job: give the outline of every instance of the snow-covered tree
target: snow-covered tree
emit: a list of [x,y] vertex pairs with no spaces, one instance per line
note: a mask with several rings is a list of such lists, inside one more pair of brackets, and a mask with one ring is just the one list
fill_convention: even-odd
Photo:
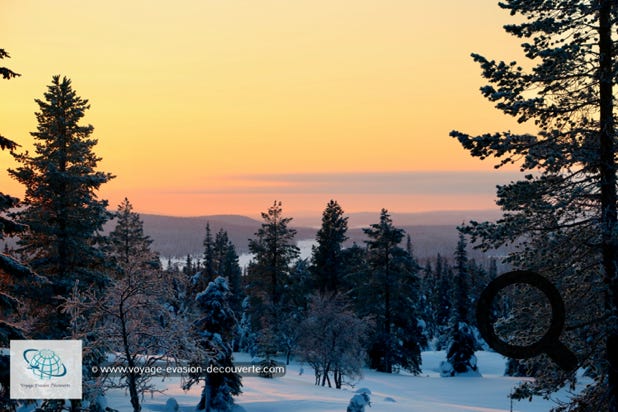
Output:
[[213,247],[214,267],[215,265],[214,273],[227,279],[230,291],[230,305],[239,319],[242,311],[242,302],[244,295],[242,288],[242,270],[239,264],[239,258],[234,244],[229,238],[227,231],[221,228],[215,236]]
[[346,412],[365,412],[365,406],[371,406],[370,397],[370,393],[366,392],[362,392],[354,395],[351,399],[347,407]]
[[[496,167],[515,163],[525,173],[521,180],[498,187],[498,203],[504,211],[504,217],[495,223],[472,223],[467,230],[474,239],[480,239],[485,247],[495,247],[514,242],[520,247],[509,259],[515,267],[537,270],[552,280],[562,293],[568,307],[572,308],[567,324],[567,336],[562,338],[577,355],[581,366],[587,368],[595,383],[589,386],[569,404],[556,409],[569,411],[598,410],[618,411],[618,259],[615,118],[616,19],[618,4],[613,0],[535,1],[505,0],[499,4],[519,20],[504,27],[507,32],[521,39],[527,64],[491,60],[477,54],[473,55],[489,84],[481,88],[481,92],[503,112],[516,118],[519,123],[530,123],[529,133],[499,132],[473,136],[458,131],[450,132],[475,157],[497,159]],[[528,385],[533,393],[548,395],[576,378],[574,372],[561,371],[554,365],[548,364],[540,369],[535,383]]]
[[[199,338],[199,344],[208,356],[201,359],[193,359],[205,369],[209,366],[225,368],[233,366],[232,347],[232,341],[234,337],[237,321],[234,313],[229,303],[230,293],[227,281],[221,276],[209,283],[205,291],[197,295],[196,301],[203,316],[193,324]],[[184,387],[188,388],[200,381],[204,380],[204,386],[200,400],[197,406],[197,410],[209,412],[230,412],[234,404],[233,397],[241,393],[241,380],[238,374],[227,372],[225,373],[209,373],[199,376],[194,376]]]
[[245,297],[242,285],[242,270],[239,263],[239,257],[236,251],[235,245],[229,240],[221,266],[221,272],[222,276],[226,277],[228,281],[231,295],[230,301],[230,305],[236,314],[239,320],[242,312],[242,303]]
[[[95,283],[102,287],[105,278],[100,270],[104,255],[96,244],[97,234],[109,217],[106,201],[97,199],[96,191],[113,177],[109,174],[95,170],[100,159],[92,152],[97,140],[90,137],[93,131],[93,126],[79,124],[89,106],[88,101],[76,95],[69,78],[54,76],[42,100],[36,99],[39,109],[36,115],[38,123],[37,131],[30,134],[35,138],[34,155],[27,152],[13,155],[20,166],[9,170],[10,175],[25,186],[24,207],[13,214],[19,223],[27,225],[28,229],[20,235],[18,251],[36,272],[49,278],[53,284],[53,290],[41,292],[41,303],[57,305],[58,301],[52,296],[67,296],[78,278],[83,286]],[[46,337],[65,337],[68,321],[53,310],[49,310],[49,315],[41,327]]]
[[447,354],[447,360],[441,366],[441,372],[442,376],[452,376],[464,374],[473,374],[479,376],[476,356],[474,355],[476,342],[472,331],[466,323],[461,322],[454,326],[452,335]]
[[118,209],[118,220],[106,245],[107,257],[112,263],[109,276],[112,280],[102,294],[92,287],[79,295],[75,294],[63,304],[63,309],[74,319],[77,312],[88,313],[86,326],[80,328],[87,346],[100,352],[116,354],[111,365],[129,367],[120,380],[113,377],[100,376],[102,388],[119,387],[128,387],[132,407],[135,412],[141,411],[140,397],[143,392],[151,388],[152,375],[142,374],[133,368],[137,366],[151,366],[158,362],[186,359],[189,354],[195,354],[198,350],[186,333],[189,327],[183,318],[176,316],[169,308],[174,282],[160,267],[156,253],[150,250],[151,239],[143,233],[143,225],[137,213],[133,212],[131,204],[125,199]]

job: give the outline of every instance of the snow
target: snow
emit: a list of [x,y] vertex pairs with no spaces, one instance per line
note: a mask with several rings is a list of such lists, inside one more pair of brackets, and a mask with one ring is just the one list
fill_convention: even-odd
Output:
[[[364,369],[364,376],[354,388],[348,387],[342,390],[315,386],[313,373],[299,374],[300,369],[308,367],[297,362],[290,363],[285,377],[270,379],[247,377],[243,378],[243,394],[236,398],[237,412],[345,412],[351,398],[360,390],[371,394],[371,407],[365,411],[386,412],[505,412],[510,411],[510,400],[507,396],[522,378],[503,377],[506,360],[499,354],[488,352],[477,352],[478,364],[482,377],[440,377],[440,363],[446,358],[443,351],[423,352],[423,373],[417,377],[407,374],[386,374]],[[167,400],[173,397],[178,403],[180,412],[194,411],[202,389],[199,385],[186,392],[180,388],[179,378],[155,378],[163,393],[146,394],[143,403],[143,411],[165,412]],[[545,412],[555,405],[554,401],[535,398],[531,401],[513,401],[513,411]],[[124,390],[108,391],[107,400],[109,406],[123,412],[131,412],[129,399]],[[251,361],[248,354],[235,354],[236,361]],[[565,392],[559,394],[564,401],[567,396]]]

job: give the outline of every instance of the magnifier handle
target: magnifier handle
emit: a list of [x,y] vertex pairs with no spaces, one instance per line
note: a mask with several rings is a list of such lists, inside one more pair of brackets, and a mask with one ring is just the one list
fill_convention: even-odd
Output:
[[577,366],[578,362],[576,356],[565,345],[558,341],[554,343],[546,349],[545,353],[563,369],[567,371],[573,371]]

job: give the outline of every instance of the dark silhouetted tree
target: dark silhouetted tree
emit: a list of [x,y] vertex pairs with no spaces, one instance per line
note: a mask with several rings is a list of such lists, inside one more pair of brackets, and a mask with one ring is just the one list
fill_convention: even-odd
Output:
[[148,236],[144,234],[143,225],[139,215],[133,211],[133,207],[126,197],[118,207],[114,216],[116,220],[116,226],[109,234],[107,240],[107,257],[118,269],[118,274],[122,276],[123,271],[135,256],[141,256],[140,263],[155,268],[160,267],[159,259],[157,254],[150,251],[150,247],[152,243],[152,239]]
[[421,358],[420,354],[421,348],[424,344],[421,329],[418,322],[416,307],[419,294],[419,284],[416,272],[410,271],[417,266],[411,262],[412,258],[407,251],[399,246],[404,237],[404,230],[395,227],[387,210],[382,209],[379,222],[363,230],[367,236],[367,263],[368,269],[366,281],[361,281],[362,296],[366,306],[364,315],[375,316],[376,327],[371,337],[372,342],[369,353],[371,367],[384,372],[392,373],[396,367],[402,367],[413,373],[420,373]]
[[322,216],[322,225],[317,234],[316,238],[317,246],[312,247],[312,260],[311,269],[316,289],[323,293],[336,293],[341,287],[341,279],[343,274],[342,249],[343,242],[347,241],[348,218],[344,216],[343,210],[336,201],[332,200],[327,204]]
[[205,236],[203,243],[204,249],[204,262],[202,274],[203,280],[207,286],[216,276],[215,267],[214,244],[211,230],[209,221],[207,222]]
[[[467,231],[486,248],[494,248],[507,243],[516,243],[517,249],[509,258],[515,267],[537,270],[552,280],[561,291],[568,307],[574,308],[567,321],[567,335],[562,337],[595,381],[567,405],[556,408],[562,411],[604,410],[618,412],[618,259],[615,120],[616,46],[615,36],[617,24],[618,4],[611,0],[585,1],[533,1],[505,0],[499,5],[517,18],[517,22],[504,26],[506,32],[522,40],[522,47],[529,64],[491,60],[477,54],[473,55],[489,84],[481,88],[482,94],[503,112],[516,118],[518,123],[530,123],[530,133],[497,132],[474,136],[455,131],[450,133],[476,158],[496,158],[496,167],[516,163],[524,174],[521,180],[498,187],[498,203],[504,211],[504,217],[493,223],[471,223]],[[563,371],[550,363],[541,367],[534,383],[528,385],[530,391],[515,391],[548,395],[576,378],[575,373]],[[603,340],[604,344],[591,345],[586,342]]]
[[262,213],[263,223],[255,234],[255,238],[249,241],[249,250],[254,256],[248,267],[247,283],[247,293],[250,298],[251,318],[255,329],[261,331],[259,341],[264,353],[268,355],[280,349],[278,342],[283,324],[286,317],[285,312],[287,302],[286,285],[290,282],[291,264],[299,255],[299,249],[294,243],[295,230],[289,227],[291,218],[283,217],[281,202],[275,201],[266,213]]
[[[24,208],[13,213],[18,222],[28,226],[28,230],[20,235],[19,250],[35,271],[48,277],[53,283],[53,290],[40,293],[42,302],[58,305],[53,296],[68,296],[76,280],[80,278],[82,287],[95,283],[101,288],[106,277],[101,272],[103,253],[97,245],[98,233],[111,214],[107,211],[107,201],[98,199],[96,193],[100,186],[113,178],[110,174],[96,170],[99,159],[92,150],[98,141],[90,137],[93,131],[93,126],[80,124],[89,106],[88,101],[76,95],[69,78],[54,76],[43,99],[36,99],[40,111],[36,113],[38,123],[37,132],[31,133],[35,140],[34,156],[27,152],[13,155],[20,166],[9,170],[10,175],[25,186]],[[47,320],[41,327],[46,337],[64,337],[67,330],[67,318],[51,310]]]

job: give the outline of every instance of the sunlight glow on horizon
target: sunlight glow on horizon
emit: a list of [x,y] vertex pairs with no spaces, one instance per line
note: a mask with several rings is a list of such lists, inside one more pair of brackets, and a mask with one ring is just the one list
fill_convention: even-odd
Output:
[[[300,183],[233,178],[237,176],[324,174],[337,178],[343,174],[480,171],[493,174],[493,163],[472,158],[447,134],[453,129],[473,133],[527,129],[498,112],[477,91],[485,83],[469,53],[478,52],[492,58],[512,60],[522,56],[517,43],[500,28],[510,17],[493,2],[482,0],[415,4],[404,0],[316,0],[211,1],[185,0],[172,4],[164,1],[52,2],[6,0],[0,18],[3,47],[12,56],[1,63],[22,74],[20,78],[0,82],[0,133],[31,150],[31,132],[36,129],[34,98],[41,98],[54,73],[68,76],[79,96],[88,99],[92,106],[83,120],[95,126],[96,152],[103,159],[98,169],[118,176],[103,187],[99,196],[109,200],[112,210],[126,195],[140,212],[187,216],[226,213],[257,215],[279,198],[288,212],[319,213],[330,198],[338,199],[346,211],[378,210],[383,207],[402,212],[436,210],[483,209],[493,207],[493,186],[481,194],[412,193],[405,184],[399,193],[345,193],[344,186],[303,193]],[[19,197],[24,192],[6,173],[0,173],[2,191]],[[3,168],[15,166],[7,152],[0,153]],[[290,186],[299,185],[296,194],[289,191]]]

